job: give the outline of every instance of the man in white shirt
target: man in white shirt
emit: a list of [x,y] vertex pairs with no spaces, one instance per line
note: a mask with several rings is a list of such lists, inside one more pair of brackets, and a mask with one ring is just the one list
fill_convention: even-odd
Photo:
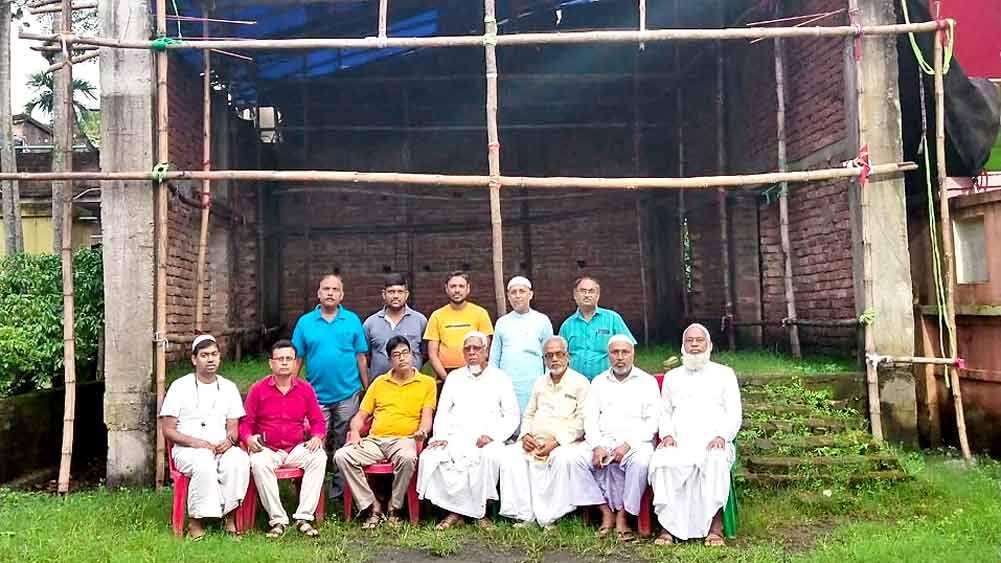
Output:
[[708,331],[702,325],[693,324],[684,332],[682,345],[683,365],[665,374],[662,395],[663,410],[659,428],[661,440],[651,460],[649,478],[654,494],[654,507],[664,531],[655,541],[658,545],[670,545],[677,539],[704,538],[707,546],[724,546],[722,513],[730,492],[730,470],[735,458],[734,440],[742,422],[742,410],[739,388],[735,374],[731,368],[709,361],[712,345]]
[[500,462],[504,449],[504,442],[516,431],[519,414],[516,397],[510,380],[504,372],[487,364],[488,343],[487,335],[473,330],[463,339],[463,354],[467,366],[450,372],[444,384],[434,422],[432,439],[419,458],[417,488],[420,497],[449,512],[436,529],[446,529],[463,522],[464,517],[474,518],[482,529],[493,526],[485,516],[487,500],[498,500],[497,486]]
[[634,538],[626,514],[638,515],[647,483],[647,469],[653,450],[653,441],[660,415],[659,392],[656,380],[649,374],[634,366],[634,348],[631,339],[625,335],[615,335],[609,339],[608,352],[611,366],[592,381],[585,405],[585,439],[591,450],[592,474],[603,494],[606,503],[599,506],[602,513],[602,520],[597,536],[604,537],[615,527],[619,539],[624,541]]
[[561,517],[578,507],[604,504],[604,497],[590,473],[591,452],[583,441],[584,429],[584,405],[590,384],[584,376],[569,367],[568,342],[561,336],[551,336],[544,341],[542,352],[548,372],[536,380],[521,423],[521,434],[517,442],[506,447],[500,482],[501,502],[500,515],[520,521],[517,527],[534,521],[547,530]]
[[193,341],[191,359],[196,371],[174,381],[170,386],[162,404],[159,416],[165,438],[173,443],[172,456],[177,470],[190,477],[188,492],[189,537],[196,541],[202,539],[205,533],[202,518],[222,518],[224,530],[236,533],[234,511],[246,495],[250,471],[248,454],[238,447],[238,421],[245,413],[240,393],[234,383],[217,374],[220,361],[220,353],[215,339],[210,335],[200,335]]

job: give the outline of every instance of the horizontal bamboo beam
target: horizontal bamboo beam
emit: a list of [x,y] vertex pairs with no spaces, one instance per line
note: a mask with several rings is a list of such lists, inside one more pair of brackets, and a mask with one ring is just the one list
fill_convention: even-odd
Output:
[[[780,182],[800,183],[857,177],[861,170],[855,166],[794,172],[681,178],[599,178],[577,177],[526,177],[504,176],[424,174],[385,172],[233,170],[195,171],[172,171],[164,174],[163,180],[263,181],[278,182],[337,182],[361,184],[397,184],[457,188],[487,188],[492,181],[498,181],[503,188],[568,188],[591,189],[701,189],[772,184]],[[108,180],[112,181],[151,180],[151,173],[143,171],[119,172],[83,172],[0,173],[0,180],[41,181],[64,180]],[[877,176],[916,170],[917,164],[910,162],[874,165],[870,174]]]
[[[59,5],[50,5],[33,8],[29,8],[29,12],[34,15],[49,13],[61,12],[62,7]],[[98,6],[97,2],[81,2],[71,6],[71,10],[96,9]]]
[[904,356],[885,356],[877,355],[873,357],[878,359],[881,363],[904,364],[921,364],[938,365],[955,366],[960,369],[965,368],[965,361],[960,358],[946,358],[926,357]]
[[[820,27],[729,28],[721,29],[666,29],[642,31],[626,30],[526,33],[496,36],[496,46],[515,46],[557,44],[607,43],[636,43],[676,41],[744,40],[762,38],[788,38],[845,37],[854,36],[860,31],[854,26]],[[233,39],[211,40],[186,39],[166,45],[167,49],[299,50],[340,48],[408,48],[451,47],[483,47],[485,35],[414,37],[316,38],[279,39]],[[864,36],[893,36],[908,33],[931,32],[946,28],[952,19],[919,23],[866,26],[861,31]],[[152,49],[153,41],[147,41],[68,35],[63,38],[69,43],[131,49]],[[59,41],[59,35],[30,33],[22,30],[19,35],[21,39],[44,41]]]
[[[78,64],[100,56],[100,51],[92,51],[81,55],[71,57],[70,64]],[[45,72],[52,72],[60,69],[67,64],[65,59],[53,64],[48,67]]]
[[[245,327],[237,328],[233,327],[227,328],[217,331],[208,331],[204,334],[209,334],[215,337],[244,335],[245,334],[268,334],[277,331],[279,326],[265,328],[259,327]],[[166,339],[169,343],[176,344],[191,344],[198,335],[190,334],[167,334]]]

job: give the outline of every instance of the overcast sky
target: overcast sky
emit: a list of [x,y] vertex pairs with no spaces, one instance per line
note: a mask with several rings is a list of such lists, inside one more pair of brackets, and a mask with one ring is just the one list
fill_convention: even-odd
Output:
[[[12,25],[12,51],[12,112],[15,114],[23,112],[24,105],[34,96],[34,92],[27,88],[26,83],[30,74],[46,69],[48,64],[42,54],[30,49],[29,47],[39,43],[17,38],[19,25],[37,33],[47,31],[48,23],[41,25],[31,14],[26,14],[23,19],[14,21]],[[83,78],[99,88],[99,64],[96,58],[85,63],[74,66],[74,78]],[[51,121],[51,117],[36,110],[34,117],[40,121],[47,123]],[[89,107],[96,107],[98,103],[86,99],[84,103]]]

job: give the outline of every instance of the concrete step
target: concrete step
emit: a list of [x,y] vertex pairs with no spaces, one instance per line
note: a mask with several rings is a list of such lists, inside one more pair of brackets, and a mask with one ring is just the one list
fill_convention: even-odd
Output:
[[802,436],[796,435],[779,439],[767,438],[761,438],[748,442],[740,442],[742,456],[755,452],[765,453],[780,448],[789,448],[799,450],[812,450],[827,447],[833,447],[844,443],[837,434],[823,434]]
[[815,417],[804,418],[806,419],[791,420],[771,419],[763,421],[756,421],[749,419],[744,419],[742,428],[758,428],[766,437],[778,432],[788,433],[829,434],[836,433],[851,429],[861,428],[865,422],[859,418]]
[[[812,475],[772,473],[754,473],[742,470],[736,473],[737,478],[759,486],[786,486],[815,481],[817,477]],[[875,481],[899,481],[911,479],[906,473],[900,470],[871,470],[853,474],[846,479],[849,484],[856,484]]]
[[868,455],[854,455],[803,457],[797,457],[749,456],[742,458],[742,465],[751,473],[784,474],[791,474],[801,469],[812,468],[822,471],[825,467],[830,468],[852,466],[858,466],[860,471],[899,469],[899,462],[897,456],[890,454],[872,454]]

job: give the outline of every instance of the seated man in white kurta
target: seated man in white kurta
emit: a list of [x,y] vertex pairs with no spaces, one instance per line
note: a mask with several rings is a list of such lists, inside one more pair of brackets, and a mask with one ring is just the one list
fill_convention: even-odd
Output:
[[605,503],[598,506],[603,514],[597,536],[604,537],[615,527],[619,539],[624,541],[634,538],[626,514],[639,515],[641,500],[647,486],[647,467],[654,448],[653,441],[660,415],[657,382],[651,375],[634,366],[634,348],[631,338],[625,335],[615,335],[608,341],[608,351],[611,367],[592,381],[585,404],[585,439],[591,451],[592,476],[602,491]]
[[446,529],[462,522],[464,517],[474,518],[483,529],[493,525],[485,517],[487,500],[498,500],[497,484],[504,443],[516,431],[519,414],[517,401],[510,378],[502,371],[488,365],[488,339],[482,332],[472,331],[463,340],[463,351],[466,367],[450,371],[443,387],[434,421],[432,438],[419,458],[417,490],[420,497],[449,512],[448,516],[438,524],[437,529]]
[[236,385],[217,374],[221,355],[212,335],[200,335],[193,341],[191,358],[196,371],[174,381],[166,393],[159,415],[164,437],[173,443],[172,456],[178,471],[191,477],[187,495],[187,511],[189,518],[189,539],[200,540],[205,534],[202,518],[223,518],[223,528],[229,532],[236,533],[234,511],[246,495],[250,473],[249,456],[237,446],[239,419],[245,414],[242,400]]
[[518,521],[522,525],[535,521],[548,531],[556,520],[580,506],[604,504],[602,493],[590,473],[591,452],[583,441],[584,429],[584,404],[589,388],[589,382],[583,375],[569,368],[568,342],[561,336],[551,336],[544,341],[542,349],[546,372],[535,381],[521,424],[521,434],[517,442],[507,446],[501,470],[500,487],[500,514]]
[[663,412],[659,430],[661,439],[650,463],[650,483],[653,487],[655,512],[664,530],[654,543],[667,546],[677,539],[704,538],[707,546],[724,546],[722,513],[728,499],[731,467],[735,458],[734,440],[742,422],[741,398],[736,377],[731,368],[709,361],[712,345],[708,331],[702,325],[692,324],[683,334],[683,365],[665,374],[662,392]]

